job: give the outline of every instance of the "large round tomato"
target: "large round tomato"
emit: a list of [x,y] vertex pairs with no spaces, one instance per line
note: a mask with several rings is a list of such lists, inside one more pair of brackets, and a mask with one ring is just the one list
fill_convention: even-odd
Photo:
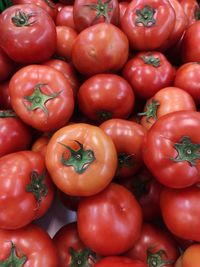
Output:
[[127,81],[118,75],[114,74],[98,74],[94,75],[83,83],[80,87],[78,93],[78,102],[80,110],[90,119],[96,121],[103,121],[112,118],[128,118],[134,107],[135,98],[132,88]]
[[120,29],[113,25],[108,23],[100,23],[89,27],[84,30],[79,34],[74,43],[72,50],[72,59],[73,63],[79,72],[86,75],[92,75],[100,73],[115,72],[119,71],[123,66],[127,60],[128,56],[129,49],[129,45],[128,40],[126,36]]
[[172,33],[174,29],[176,18],[175,12],[168,0],[151,0],[147,1],[141,0],[136,0],[130,2],[123,17],[121,21],[121,27],[128,37],[130,44],[131,48],[133,49],[146,51],[151,50],[155,50],[162,46]]
[[195,111],[175,111],[159,118],[155,124],[148,131],[143,143],[143,158],[146,165],[157,180],[167,186],[175,188],[182,188],[190,186],[200,181],[200,134],[199,136],[200,128],[200,113]]
[[35,5],[31,4],[24,4],[22,5],[14,5],[5,10],[0,16],[0,45],[3,50],[7,53],[10,58],[19,63],[38,63],[48,59],[54,54],[56,46],[56,28],[54,22],[50,16],[41,8]]
[[20,152],[11,153],[0,158],[0,222],[0,228],[7,229],[16,229],[26,225],[45,214],[52,202],[54,193],[54,188],[50,179],[47,173],[43,156],[36,152],[30,151],[18,151]]
[[133,260],[129,258],[121,256],[111,256],[109,257],[105,257],[98,262],[95,266],[96,267],[129,267],[147,267],[147,265],[143,262],[137,260]]
[[57,129],[66,124],[72,115],[74,107],[74,101],[72,88],[64,75],[59,71],[51,67],[43,65],[29,65],[22,68],[13,75],[9,84],[9,93],[13,109],[20,118],[29,125],[41,131],[52,131]]
[[55,132],[51,138],[47,146],[46,157],[46,166],[54,182],[60,190],[67,194],[77,196],[86,196],[96,194],[105,188],[111,181],[114,177],[117,165],[117,156],[115,147],[110,137],[105,134],[99,127],[83,123],[76,123],[64,127]]
[[122,253],[131,248],[139,237],[142,223],[142,214],[140,206],[131,192],[121,185],[111,183],[108,187],[99,193],[80,200],[77,213],[77,223],[79,235],[84,244],[97,253],[101,255],[114,255]]
[[[32,266],[37,267],[45,266],[52,267],[58,267],[58,261],[55,247],[51,239],[47,233],[43,229],[35,225],[31,224],[27,226],[14,231],[0,229],[0,266],[7,266],[28,267]],[[14,214],[17,216],[12,217],[14,221],[18,215]]]

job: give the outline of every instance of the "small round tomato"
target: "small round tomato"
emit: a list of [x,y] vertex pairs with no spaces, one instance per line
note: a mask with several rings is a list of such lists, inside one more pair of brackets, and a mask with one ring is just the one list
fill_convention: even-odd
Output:
[[103,121],[112,118],[128,118],[134,107],[135,97],[132,88],[127,81],[118,75],[114,74],[98,74],[94,75],[83,83],[80,87],[78,93],[78,102],[79,108],[85,116],[92,120],[97,121]]
[[61,128],[53,134],[47,146],[46,157],[46,165],[52,179],[60,190],[67,194],[77,196],[87,196],[95,194],[104,189],[111,181],[114,177],[117,165],[117,156],[115,147],[110,137],[105,134],[99,127],[84,123],[75,123]]
[[22,68],[13,75],[9,84],[9,93],[12,107],[18,116],[26,123],[36,129],[43,131],[52,131],[57,129],[66,124],[72,115],[74,107],[73,91],[69,83],[63,74],[59,71],[51,67],[43,65],[29,65]]
[[54,189],[53,185],[47,173],[43,156],[36,152],[26,150],[8,154],[0,158],[0,197],[0,228],[5,229],[16,229],[26,225],[45,214],[53,201]]
[[124,252],[131,248],[140,236],[142,221],[142,214],[140,206],[131,192],[121,185],[111,183],[108,187],[99,193],[80,200],[77,213],[77,223],[79,235],[84,244],[100,255],[116,255]]
[[0,45],[2,49],[6,52],[11,59],[19,63],[31,64],[32,63],[39,63],[43,61],[47,60],[54,54],[56,46],[56,28],[54,22],[47,12],[41,8],[35,5],[31,4],[24,4],[22,5],[14,5],[8,8],[1,14],[0,19]]
[[137,260],[133,260],[129,258],[121,256],[111,256],[109,257],[105,257],[98,262],[95,266],[96,267],[129,267],[147,267],[147,265],[143,262]]
[[67,26],[72,28],[76,30],[76,28],[74,24],[73,11],[73,5],[66,5],[68,6],[63,6],[59,11],[56,18],[56,25],[59,26]]

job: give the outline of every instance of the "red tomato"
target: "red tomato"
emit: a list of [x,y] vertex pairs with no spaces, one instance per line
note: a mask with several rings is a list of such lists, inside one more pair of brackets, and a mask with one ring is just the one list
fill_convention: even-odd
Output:
[[48,59],[54,54],[56,46],[56,28],[54,23],[51,17],[41,8],[35,5],[31,4],[24,4],[22,5],[14,5],[5,10],[0,16],[0,45],[3,50],[7,53],[10,58],[19,63],[24,63],[28,64],[33,63],[38,63],[44,61]]
[[119,26],[121,29],[121,21],[123,17],[128,6],[129,2],[125,1],[121,1],[123,2],[119,2]]
[[0,197],[0,228],[7,229],[16,229],[26,225],[45,214],[52,203],[54,192],[54,188],[50,179],[46,171],[46,169],[43,156],[36,152],[30,151],[18,151],[20,152],[11,153],[0,158]]
[[1,143],[0,150],[0,157],[10,153],[15,152],[22,150],[28,149],[31,143],[32,139],[32,135],[31,131],[28,126],[23,123],[16,115],[13,111],[9,110],[0,110],[0,145]]
[[129,49],[129,45],[128,40],[126,36],[120,29],[113,25],[108,23],[100,23],[87,28],[81,32],[76,39],[73,46],[72,51],[72,59],[73,63],[79,72],[89,76],[100,73],[115,72],[119,71],[123,66],[127,60],[128,56]]
[[142,227],[141,235],[137,241],[131,249],[127,252],[124,255],[130,258],[143,261],[148,263],[148,266],[174,267],[174,264],[178,257],[180,253],[177,245],[172,235],[166,231],[159,227],[152,224],[144,223]]
[[70,27],[74,29],[76,29],[74,24],[73,11],[73,5],[66,5],[68,6],[63,6],[59,11],[56,18],[56,25],[59,26],[66,26]]
[[95,266],[96,267],[129,267],[147,267],[147,266],[144,262],[133,260],[129,258],[121,256],[109,256],[111,257],[106,257],[99,261]]
[[[32,266],[37,267],[45,266],[52,267],[58,267],[58,261],[55,247],[51,239],[47,233],[43,229],[35,225],[31,224],[27,226],[14,231],[0,229],[0,264],[3,266],[12,266],[10,265],[22,267],[28,267]],[[17,216],[13,217],[14,220]]]
[[161,47],[171,35],[174,29],[176,19],[176,15],[174,10],[168,0],[150,0],[146,1],[142,0],[136,0],[130,2],[123,17],[121,21],[121,27],[129,39],[130,45],[132,49],[147,51],[148,50],[155,50]]
[[90,119],[96,121],[103,121],[112,118],[128,118],[134,107],[135,97],[132,88],[127,81],[118,75],[114,74],[98,74],[94,75],[83,83],[80,87],[78,93],[78,104],[81,111]]
[[4,81],[11,76],[14,70],[14,63],[0,47],[0,82],[3,82]]
[[162,88],[172,85],[174,79],[175,73],[175,69],[163,54],[159,52],[140,52],[130,59],[125,65],[122,73],[124,78],[129,82],[133,89],[136,95],[140,98],[147,99],[151,97]]
[[109,23],[111,23],[115,25],[118,25],[119,19],[119,8],[118,1],[116,0],[108,0],[110,1],[102,0],[94,0],[96,1],[88,0],[76,0],[74,1],[73,10],[73,14],[75,26],[76,28],[79,32],[93,25],[104,22]]
[[80,239],[77,229],[77,225],[76,221],[71,223],[67,224],[62,227],[58,230],[53,238],[53,241],[56,247],[57,252],[59,261],[59,267],[79,266],[82,267],[86,266],[90,267],[93,266],[96,260],[95,257],[95,253],[90,250],[90,249],[86,247]]
[[59,189],[65,193],[74,196],[87,196],[95,194],[102,190],[110,183],[114,176],[117,165],[117,156],[115,148],[111,138],[104,133],[99,127],[83,123],[76,123],[64,127],[55,132],[47,145],[46,160],[46,165],[52,179]]
[[142,214],[140,206],[132,194],[124,187],[117,184],[111,183],[106,189],[95,195],[82,199],[79,204],[77,214],[77,222],[79,235],[84,244],[100,255],[116,255],[124,252],[131,248],[139,237],[141,229],[142,219]]
[[151,128],[154,123],[161,117],[166,114],[168,114],[176,111],[185,110],[195,111],[196,109],[195,103],[191,95],[185,91],[177,87],[167,87],[158,91],[153,97],[148,100],[144,108],[144,112],[138,114],[143,117],[142,118],[140,122],[142,125],[148,129]]
[[158,181],[166,186],[174,188],[182,188],[190,186],[200,181],[200,157],[199,153],[200,141],[200,137],[199,133],[200,129],[200,113],[195,111],[175,111],[159,118],[157,122],[148,131],[143,143],[143,158],[147,167]]
[[166,188],[162,191],[160,199],[160,203],[163,219],[165,224],[172,233],[177,236],[183,239],[189,240],[193,240],[199,242],[200,242],[200,232],[199,227],[200,219],[199,210],[200,192],[198,184],[197,186],[193,186],[188,188],[180,189],[176,189]]
[[111,137],[115,145],[117,151],[118,157],[118,167],[117,171],[116,176],[122,178],[129,177],[135,174],[139,169],[142,165],[143,162],[142,157],[142,144],[146,133],[146,129],[138,123],[131,121],[119,119],[111,119],[101,123],[100,127],[107,135]]
[[32,145],[31,150],[36,152],[40,152],[45,158],[46,153],[47,145],[49,141],[50,137],[48,134],[43,134],[43,135],[37,138]]
[[200,9],[197,1],[195,0],[181,0],[179,1],[188,19],[188,26],[189,26],[194,23],[198,20],[200,19]]
[[16,113],[24,122],[41,131],[52,131],[57,129],[66,124],[72,115],[74,107],[73,91],[69,83],[62,73],[51,67],[43,65],[29,65],[22,68],[12,76],[9,86],[9,93],[12,106]]

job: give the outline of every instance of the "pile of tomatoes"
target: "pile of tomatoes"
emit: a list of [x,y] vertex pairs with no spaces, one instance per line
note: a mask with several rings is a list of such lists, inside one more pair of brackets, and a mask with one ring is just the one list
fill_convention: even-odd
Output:
[[[199,110],[200,100],[200,10],[197,0],[73,0],[52,1],[48,0],[3,0],[0,4],[0,220],[0,266],[31,267],[199,267],[200,255],[200,116]],[[62,226],[52,235],[48,230],[37,223],[39,219],[45,218],[55,201],[64,207],[64,212],[75,212],[75,220]]]

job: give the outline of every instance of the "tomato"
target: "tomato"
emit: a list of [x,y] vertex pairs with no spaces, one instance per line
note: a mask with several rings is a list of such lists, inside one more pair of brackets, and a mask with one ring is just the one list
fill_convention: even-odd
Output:
[[126,1],[121,1],[123,2],[119,2],[119,28],[121,28],[120,24],[121,25],[122,16],[123,17],[127,8],[129,3]]
[[79,34],[74,43],[72,50],[72,61],[75,66],[79,72],[85,75],[90,76],[100,73],[115,72],[119,71],[123,66],[127,60],[128,56],[129,49],[129,45],[128,40],[126,36],[120,29],[113,25],[108,23],[101,23],[94,25],[87,28]]
[[32,145],[31,150],[33,151],[40,152],[45,158],[47,145],[48,144],[50,137],[50,135],[46,134],[44,134],[42,135],[36,139]]
[[95,267],[128,267],[147,267],[147,266],[144,262],[138,261],[133,260],[129,258],[121,256],[111,256],[109,257],[105,257],[96,264]]
[[31,143],[32,139],[32,135],[31,131],[28,126],[21,121],[12,110],[0,110],[0,145],[1,143],[0,150],[0,157],[1,157],[7,154],[18,151],[28,149]]
[[162,46],[168,39],[172,33],[174,29],[176,19],[176,15],[174,10],[169,1],[165,0],[150,0],[146,1],[142,0],[136,0],[130,2],[123,17],[121,21],[121,27],[129,39],[130,45],[132,49],[141,51],[156,50]]
[[124,187],[117,184],[111,183],[108,187],[99,193],[80,200],[78,208],[77,215],[77,223],[79,235],[84,244],[97,253],[104,256],[107,255],[116,255],[124,252],[131,248],[139,237],[142,223],[142,214],[140,206],[132,194]]
[[56,233],[53,238],[53,241],[56,247],[57,252],[59,261],[59,267],[77,266],[82,267],[86,266],[90,267],[93,266],[96,260],[95,257],[96,257],[95,253],[90,250],[90,249],[86,247],[80,239],[77,229],[77,224],[76,222],[72,222],[61,227]]
[[188,19],[188,26],[189,26],[194,23],[198,20],[200,19],[200,9],[197,1],[195,0],[181,0],[180,3],[183,8],[184,11]]
[[22,68],[13,75],[9,84],[9,93],[12,106],[17,115],[26,123],[36,129],[43,131],[52,131],[57,129],[66,124],[72,115],[74,107],[74,101],[72,88],[67,80],[61,72],[51,67],[43,65],[29,65]]
[[0,83],[0,109],[12,109],[12,107],[10,101],[10,97],[8,93],[9,84],[9,80],[6,81],[2,83]]
[[134,107],[135,97],[132,88],[125,79],[118,75],[114,74],[96,74],[91,77],[84,82],[80,87],[78,93],[78,104],[81,111],[90,119],[96,121],[103,121],[112,118],[128,118]]
[[19,63],[31,64],[32,63],[38,63],[44,61],[48,59],[54,54],[56,46],[56,28],[54,22],[50,16],[41,8],[35,5],[31,4],[25,4],[21,5],[14,5],[5,10],[0,16],[0,45],[2,49],[6,52],[11,59]]
[[76,39],[78,34],[77,33],[73,28],[65,26],[56,26],[57,38],[57,43],[56,50],[55,52],[57,56],[62,57],[67,60],[70,61],[71,59],[72,48],[73,44]]
[[175,111],[159,118],[157,122],[148,131],[143,143],[143,158],[147,167],[158,181],[166,186],[174,188],[182,188],[190,186],[200,181],[200,158],[199,154],[200,138],[199,134],[200,128],[200,113],[193,111]]
[[144,112],[138,114],[143,117],[142,118],[140,122],[142,125],[148,129],[151,128],[154,123],[161,117],[166,114],[177,111],[182,110],[187,110],[194,111],[196,110],[196,106],[194,101],[191,95],[186,91],[177,87],[167,87],[158,91],[153,97],[148,100],[145,106],[144,111]]
[[87,196],[95,194],[102,190],[110,183],[114,176],[117,165],[117,157],[115,147],[110,137],[105,134],[99,127],[84,123],[76,123],[64,127],[55,132],[47,145],[46,158],[46,165],[52,179],[60,190],[67,194],[75,196]]
[[177,189],[167,188],[164,189],[161,194],[160,201],[161,210],[163,218],[165,224],[172,233],[177,236],[183,239],[189,240],[193,240],[199,242],[200,242],[200,232],[198,226],[200,222],[199,207],[200,191],[199,186],[194,185],[190,187],[181,189]]
[[174,85],[181,88],[187,92],[194,98],[195,101],[199,106],[200,102],[200,90],[199,86],[200,80],[199,76],[200,74],[200,64],[197,62],[188,62],[190,63],[186,63],[180,66],[177,70],[174,81]]
[[181,267],[197,267],[199,266],[200,258],[200,244],[194,244],[189,247],[184,251],[181,259],[181,263],[182,263]]
[[183,63],[192,62],[196,62],[200,61],[200,49],[198,43],[199,45],[200,39],[200,21],[198,21],[194,23],[189,27],[187,29],[185,32],[181,45],[181,59]]
[[119,8],[118,1],[116,0],[108,0],[110,1],[102,0],[97,0],[93,1],[89,0],[76,0],[74,1],[73,10],[73,14],[75,26],[76,28],[79,32],[89,27],[98,23],[106,22],[107,23],[111,23],[115,25],[118,25],[119,19]]
[[162,88],[172,85],[174,79],[175,73],[175,69],[167,59],[161,52],[142,52],[138,53],[129,60],[125,65],[122,72],[123,77],[129,82],[133,89],[136,95],[140,98],[147,99],[151,97]]
[[54,188],[50,179],[46,171],[46,169],[43,156],[36,152],[26,150],[8,154],[0,158],[0,185],[1,183],[0,192],[0,228],[7,229],[16,229],[26,225],[45,214],[52,203],[54,192]]
[[130,258],[140,260],[148,263],[148,266],[153,267],[174,267],[174,264],[178,257],[180,253],[177,245],[172,235],[163,229],[156,226],[152,224],[144,223],[142,227],[141,235],[137,241],[131,249],[127,252],[124,255]]
[[14,63],[0,47],[0,82],[2,82],[9,78],[12,74],[14,70]]
[[59,26],[66,26],[70,27],[74,29],[76,29],[76,28],[74,24],[73,11],[73,5],[66,5],[68,6],[63,6],[59,11],[56,18],[56,25]]
[[[1,266],[9,266],[28,267],[32,266],[37,267],[45,266],[52,267],[58,267],[58,261],[55,247],[51,239],[47,233],[40,227],[33,224],[27,226],[14,231],[0,229],[0,262]],[[14,219],[18,216],[15,216]]]

